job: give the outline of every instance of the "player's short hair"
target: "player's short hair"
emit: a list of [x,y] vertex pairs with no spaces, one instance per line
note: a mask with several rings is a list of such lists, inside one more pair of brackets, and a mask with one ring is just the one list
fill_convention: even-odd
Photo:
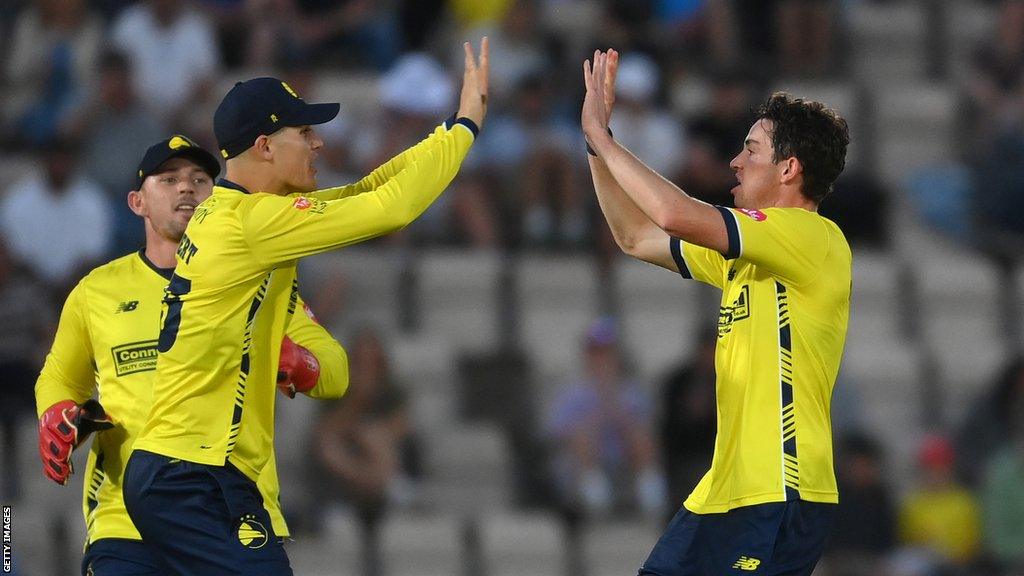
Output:
[[802,164],[804,177],[801,192],[807,197],[819,203],[832,191],[833,184],[845,167],[846,150],[849,143],[849,132],[846,120],[820,102],[796,98],[785,92],[775,92],[756,111],[757,118],[772,121],[773,163],[795,156]]

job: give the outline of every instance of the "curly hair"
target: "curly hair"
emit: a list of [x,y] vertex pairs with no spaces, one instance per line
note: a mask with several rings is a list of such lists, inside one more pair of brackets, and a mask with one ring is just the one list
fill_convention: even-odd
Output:
[[819,203],[832,191],[833,184],[845,167],[845,159],[849,138],[847,122],[833,110],[819,102],[793,97],[785,92],[775,92],[756,111],[757,118],[772,121],[773,163],[795,156],[802,165],[804,177],[801,192],[807,197]]

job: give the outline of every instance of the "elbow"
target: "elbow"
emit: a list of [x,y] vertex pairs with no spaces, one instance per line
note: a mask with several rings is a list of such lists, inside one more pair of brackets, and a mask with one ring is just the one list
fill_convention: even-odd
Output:
[[651,216],[655,225],[671,237],[689,239],[689,224],[682,211],[663,209],[657,214]]
[[[318,393],[316,397],[323,400],[331,400],[340,398],[346,393],[350,383],[349,372],[349,365],[347,355],[342,347],[338,345],[336,350],[332,351],[329,368],[321,373],[321,378],[317,388]],[[326,364],[321,362],[322,367]]]
[[615,235],[615,242],[621,251],[628,256],[637,257],[639,250],[640,243],[636,237],[632,235]]

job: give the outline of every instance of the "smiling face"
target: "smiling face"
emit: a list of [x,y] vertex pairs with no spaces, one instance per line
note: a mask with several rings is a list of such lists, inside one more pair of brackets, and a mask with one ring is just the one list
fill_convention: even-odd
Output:
[[737,208],[756,209],[773,206],[780,190],[782,173],[784,166],[780,163],[773,162],[774,149],[771,137],[772,121],[760,119],[751,127],[745,140],[743,149],[730,163],[730,167],[734,172],[739,183],[731,190]]
[[316,190],[317,186],[315,162],[319,150],[323,145],[323,141],[311,126],[284,127],[269,137],[268,146],[271,152],[275,175],[282,183],[286,193],[304,193]]
[[144,218],[155,233],[175,243],[180,240],[197,205],[211,195],[214,181],[211,176],[191,160],[179,157],[167,160],[145,179],[140,190],[129,193],[129,206],[135,213]]

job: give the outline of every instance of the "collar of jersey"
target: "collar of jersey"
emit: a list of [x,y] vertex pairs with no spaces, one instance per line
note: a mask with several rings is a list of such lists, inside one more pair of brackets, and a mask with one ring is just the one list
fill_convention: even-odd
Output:
[[246,194],[251,194],[248,190],[240,185],[233,182],[225,178],[221,178],[216,182],[216,186],[233,190],[239,191]]
[[145,247],[143,247],[137,252],[144,264],[145,264],[156,273],[168,280],[170,280],[175,268],[161,268],[155,265],[145,254]]

